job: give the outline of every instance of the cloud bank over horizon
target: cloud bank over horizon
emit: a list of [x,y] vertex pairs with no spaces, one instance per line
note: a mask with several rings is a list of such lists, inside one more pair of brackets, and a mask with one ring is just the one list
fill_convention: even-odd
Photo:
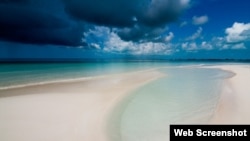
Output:
[[[159,31],[159,29],[165,29],[166,24],[177,20],[179,16],[188,6],[188,0],[153,0],[151,1],[145,0],[69,0],[9,0],[0,2],[0,39],[5,40],[23,43],[40,44],[49,44],[71,46],[77,46],[84,45],[84,32],[87,31],[96,25],[111,28],[116,28],[118,34],[121,39],[132,41],[147,40],[160,35],[164,31]],[[145,34],[150,34],[150,38]]]
[[[7,48],[20,47],[20,51],[27,44],[31,49],[33,45],[35,50],[41,50],[37,47],[52,48],[61,48],[66,52],[71,49],[83,52],[91,52],[93,56],[109,56],[110,54],[125,55],[134,55],[138,56],[143,55],[159,55],[167,57],[186,56],[197,54],[202,54],[209,57],[213,57],[211,52],[215,52],[222,55],[227,50],[234,52],[241,51],[250,52],[250,21],[248,13],[250,12],[248,6],[250,3],[243,0],[236,1],[212,0],[114,0],[4,0],[0,2],[0,43],[2,48]],[[89,53],[85,56],[91,56]],[[220,11],[223,7],[223,12]]]

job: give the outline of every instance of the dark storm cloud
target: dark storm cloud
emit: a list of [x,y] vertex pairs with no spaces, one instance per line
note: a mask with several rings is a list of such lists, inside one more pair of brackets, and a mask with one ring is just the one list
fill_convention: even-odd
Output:
[[182,11],[186,8],[187,4],[184,1],[186,0],[150,0],[152,1],[146,0],[62,0],[65,2],[66,10],[72,15],[77,18],[97,24],[101,25],[112,26],[122,27],[131,26],[138,23],[142,24],[146,26],[151,26],[155,27],[157,26],[161,26],[169,22],[176,20]]
[[178,19],[178,17],[182,12],[186,6],[187,5],[181,2],[183,0],[151,0],[151,1],[148,5],[141,7],[138,10],[137,16],[136,16],[139,22],[147,26],[156,27],[165,25],[167,23],[172,22]]
[[0,4],[0,25],[1,29],[11,30],[11,29],[15,30],[24,29],[35,29],[33,28],[43,29],[64,28],[70,25],[63,19],[50,14],[51,13],[47,13],[44,11],[39,11],[33,8],[27,6],[23,6],[8,4]]
[[121,29],[118,32],[118,34],[123,40],[130,41],[145,41],[151,39],[155,40],[162,33],[161,29],[168,23],[177,20],[179,16],[187,7],[189,0],[114,0],[64,0],[66,9],[73,17],[82,20],[99,25],[111,27],[117,27]]
[[73,16],[78,19],[90,22],[95,24],[109,26],[118,26],[116,27],[132,26],[134,23],[133,18],[135,11],[134,5],[132,5],[138,1],[139,0],[63,0],[65,3],[66,10]]
[[100,25],[112,28],[118,28],[118,34],[123,40],[138,41],[153,39],[157,38],[163,31],[159,30],[168,23],[177,19],[178,17],[186,7],[189,0],[0,0],[0,39],[16,42],[40,44],[51,44],[73,46],[77,46],[82,44],[83,32],[89,30],[86,27],[86,23],[96,25]]
[[1,0],[0,3],[25,3],[29,1],[30,0]]
[[63,45],[74,46],[81,45],[81,41],[83,29],[82,27],[70,21],[64,17],[62,17],[53,13],[47,12],[46,9],[40,9],[34,6],[31,1],[25,0],[11,0],[13,1],[0,2],[0,39],[9,41],[25,43],[40,44],[48,44]]
[[143,42],[151,41],[154,42],[162,42],[162,34],[168,29],[165,27],[161,27],[153,28],[145,26],[135,26],[132,28],[124,28],[117,31],[117,33],[121,39],[126,41]]

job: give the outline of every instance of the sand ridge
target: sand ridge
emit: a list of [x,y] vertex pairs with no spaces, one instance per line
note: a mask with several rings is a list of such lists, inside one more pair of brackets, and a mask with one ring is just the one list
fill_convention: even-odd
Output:
[[77,141],[109,141],[106,131],[106,127],[108,115],[112,112],[113,108],[131,91],[154,80],[155,80],[166,75],[153,69],[150,70],[114,75],[107,77],[102,77],[95,79],[72,82],[56,83],[31,86],[0,91],[0,140],[9,141],[70,141],[68,140]]

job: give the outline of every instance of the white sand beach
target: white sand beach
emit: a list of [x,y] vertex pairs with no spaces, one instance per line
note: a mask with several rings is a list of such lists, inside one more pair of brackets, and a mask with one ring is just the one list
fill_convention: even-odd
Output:
[[46,84],[6,90],[0,90],[0,140],[3,141],[108,141],[107,129],[107,121],[108,116],[119,102],[131,91],[149,82],[166,75],[154,70],[148,70],[146,71],[134,72],[130,73],[113,75],[102,77],[98,77],[94,79],[74,82],[67,82]]
[[215,112],[214,116],[211,121],[212,124],[250,124],[250,84],[249,86],[250,78],[250,66],[244,65],[227,65],[223,66],[217,66],[214,68],[218,68],[235,73],[235,76],[225,81],[224,84],[221,95],[220,101]]
[[[165,74],[152,69],[152,70],[133,72],[123,74],[109,75],[86,80],[81,80],[65,82],[44,84],[35,85],[24,87],[0,90],[0,140],[3,141],[109,141],[108,125],[109,117],[113,111],[128,95],[132,91],[142,86],[159,78],[165,77]],[[209,124],[250,124],[250,88],[249,84],[250,80],[250,68],[246,65],[221,65],[219,66],[209,66],[209,68],[217,68],[236,73],[233,77],[224,81],[222,91],[219,102],[212,118]]]

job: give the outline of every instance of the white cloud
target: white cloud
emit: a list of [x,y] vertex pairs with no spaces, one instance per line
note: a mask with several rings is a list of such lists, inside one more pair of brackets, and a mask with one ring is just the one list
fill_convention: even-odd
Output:
[[201,44],[201,48],[207,50],[212,50],[213,48],[213,46],[209,43],[205,41],[204,40]]
[[166,36],[165,39],[166,42],[170,42],[174,37],[174,34],[171,32],[168,33],[170,34]]
[[118,52],[122,53],[123,52],[130,47],[134,45],[133,44],[131,41],[125,41],[121,40],[119,36],[116,34],[112,32],[108,35],[108,39],[109,40],[105,41],[104,46],[104,51],[111,52]]
[[246,49],[245,44],[243,43],[239,43],[237,44],[226,44],[222,45],[219,49],[221,50],[232,49],[237,50],[242,49]]
[[207,23],[209,19],[207,15],[203,15],[205,16],[199,16],[201,17],[194,16],[193,19],[193,24],[196,25],[201,25]]
[[92,47],[96,49],[101,49],[100,45],[95,43],[92,43],[90,44],[91,46]]
[[197,49],[197,44],[195,43],[190,43],[190,48],[195,49]]
[[200,37],[203,30],[200,26],[195,33],[191,36],[186,39],[187,40],[195,40],[199,38]]
[[245,44],[244,43],[241,43],[233,45],[232,46],[231,48],[234,49],[246,49]]
[[220,50],[230,49],[229,48],[231,47],[227,44],[225,44],[221,46]]
[[181,43],[183,44],[181,45],[183,50],[190,51],[194,51],[198,50],[198,47],[196,43],[194,42],[190,43],[186,42],[185,43]]
[[[172,41],[175,36],[173,32],[170,32],[164,37],[161,36],[162,41],[166,42],[139,42],[125,41],[120,38],[117,34],[115,29],[112,30],[106,27],[96,27],[91,30],[85,33],[86,39],[88,39],[90,44],[89,45],[101,51],[113,53],[123,54],[140,55],[169,55],[181,50],[189,52],[196,52],[202,50],[210,50],[241,49],[246,49],[246,45],[245,41],[250,38],[250,24],[236,23],[231,27],[226,29],[226,36],[219,37],[215,37],[210,40],[202,41],[196,39],[202,39],[202,35],[203,29],[202,27],[197,28],[197,31],[191,36],[187,38],[184,42],[173,44],[169,42]],[[238,39],[237,42],[229,42],[229,38],[230,41]]]
[[183,48],[181,49],[186,49],[188,46],[188,42],[184,42],[186,43],[182,43],[181,47]]
[[[102,51],[107,52],[122,54],[143,55],[152,55],[156,54],[161,55],[168,55],[173,53],[174,51],[173,45],[169,43],[165,42],[166,43],[160,42],[155,42],[157,43],[151,42],[145,42],[141,43],[129,41],[125,41],[120,38],[115,31],[117,30],[115,29],[114,28],[112,32],[108,27],[99,26],[95,26],[94,28],[85,33],[84,32],[85,40],[88,40],[89,45],[93,48],[100,50],[104,50]],[[165,38],[164,37],[165,41],[171,41],[174,37],[174,33],[170,32],[169,33]]]
[[187,25],[189,23],[187,21],[183,21],[180,25],[180,27],[183,27]]
[[227,42],[227,41],[225,37],[215,37],[211,40],[213,41],[210,43],[213,47],[214,48],[221,50],[232,49],[246,49],[245,43],[243,42],[234,43],[230,42],[231,43]]
[[116,33],[112,32],[111,32],[108,37],[107,40],[104,45],[105,46],[103,50],[107,52],[119,53],[123,53],[137,55],[151,55],[155,54],[162,55],[168,55],[173,53],[172,45],[171,44],[159,43],[148,42],[146,43],[136,43],[129,41],[125,41],[121,40],[119,36]]
[[150,54],[148,55],[157,54],[162,54],[160,55],[164,54],[167,55],[172,54],[173,50],[172,52],[171,44],[167,44],[169,45],[162,43],[155,43],[149,42],[147,43],[139,44],[135,44],[135,46],[137,49],[138,50],[132,53],[135,54]]
[[200,43],[192,42],[186,42],[181,44],[181,48],[184,50],[192,52],[200,50],[210,50],[214,49],[212,44],[209,42],[204,41]]
[[222,47],[225,43],[225,38],[223,37],[213,37],[211,43],[212,41],[213,46],[217,47],[218,48]]
[[232,27],[227,28],[225,31],[226,35],[227,33],[226,40],[228,43],[232,43],[243,42],[247,40],[250,40],[250,23],[244,24],[246,23],[241,23],[235,22]]
[[184,6],[188,6],[190,2],[190,0],[180,0],[181,5]]

